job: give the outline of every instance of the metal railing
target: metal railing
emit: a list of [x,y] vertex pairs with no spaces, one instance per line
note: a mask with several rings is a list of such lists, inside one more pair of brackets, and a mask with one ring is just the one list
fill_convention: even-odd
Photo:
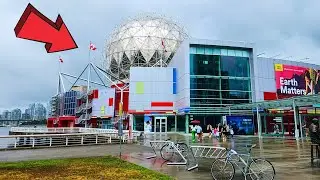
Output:
[[[118,130],[114,129],[110,129],[90,128],[73,127],[59,128],[38,128],[20,127],[12,127],[10,131],[13,132],[35,133],[56,133],[54,134],[61,133],[88,133],[107,134],[117,134],[118,136]],[[140,131],[139,131],[132,131],[132,138],[135,139],[142,134],[141,133]],[[129,139],[129,132],[128,130],[124,130],[123,133],[124,139]]]
[[[18,135],[4,136],[0,136],[0,149],[6,149],[29,148],[50,147],[65,146],[70,146],[89,145],[106,144],[121,143],[117,133],[112,134],[90,133],[80,133],[76,134],[72,134],[51,134],[29,135]],[[127,139],[123,139],[123,142],[126,142]]]

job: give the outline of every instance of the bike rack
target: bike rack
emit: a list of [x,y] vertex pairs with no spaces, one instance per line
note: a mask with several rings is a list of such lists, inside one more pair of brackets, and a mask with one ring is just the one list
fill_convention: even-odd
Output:
[[149,159],[157,157],[157,155],[156,150],[160,150],[164,145],[169,144],[174,148],[174,152],[178,153],[178,154],[183,160],[183,162],[168,162],[167,165],[187,165],[187,161],[186,159],[179,150],[176,146],[174,142],[170,141],[150,141],[150,147],[152,148],[154,155],[153,155],[145,158],[148,159]]
[[[156,150],[160,150],[164,145],[171,143],[174,143],[170,141],[151,141],[149,142],[150,144],[151,149],[152,147],[153,153],[154,155],[147,157],[145,158],[148,159],[149,159],[157,157],[157,155]],[[147,145],[146,143],[145,145]]]
[[[174,142],[170,141],[150,141],[149,143],[154,155],[145,158],[149,159],[157,157],[157,150],[159,151],[164,145],[169,144],[173,147],[174,151],[175,152],[182,158],[183,162],[168,162],[167,165],[186,165],[188,171],[198,168],[198,163],[197,158],[211,158],[213,159],[225,157],[227,153],[226,148],[222,147],[206,146],[188,146],[187,154],[186,157],[185,157],[175,144]],[[188,167],[192,160],[194,160],[195,164],[194,166],[190,167]],[[144,144],[147,145],[148,143]]]
[[190,146],[190,147],[194,153],[194,157],[199,158],[210,158],[215,159],[225,157],[227,153],[226,148],[222,147],[208,146]]

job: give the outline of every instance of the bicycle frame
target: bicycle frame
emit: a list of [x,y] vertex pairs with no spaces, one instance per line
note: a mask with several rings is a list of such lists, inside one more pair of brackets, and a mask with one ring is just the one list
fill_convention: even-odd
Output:
[[[235,151],[231,149],[232,150],[229,150],[226,157],[226,161],[228,161],[236,165],[238,169],[242,172],[246,180],[246,176],[250,174],[250,169],[257,178],[258,176],[254,170],[253,170],[249,167],[249,163],[255,163],[252,157],[251,156],[251,148],[250,151],[248,154],[239,154]],[[241,168],[239,163],[237,162],[241,162],[244,167],[245,168]],[[234,154],[237,158],[236,160],[231,158]],[[247,157],[247,158],[246,162],[242,157],[245,157],[243,156]]]

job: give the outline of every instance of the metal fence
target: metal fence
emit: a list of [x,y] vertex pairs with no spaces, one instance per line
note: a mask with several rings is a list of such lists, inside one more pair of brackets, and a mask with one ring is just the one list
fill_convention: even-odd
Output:
[[[113,134],[91,133],[76,133],[78,134],[72,133],[74,134],[50,134],[28,135],[16,135],[4,136],[0,136],[0,149],[7,149],[28,148],[47,147],[62,146],[73,146],[86,145],[109,144],[120,143],[120,138],[119,140],[118,134]],[[122,139],[124,142],[128,139]]]

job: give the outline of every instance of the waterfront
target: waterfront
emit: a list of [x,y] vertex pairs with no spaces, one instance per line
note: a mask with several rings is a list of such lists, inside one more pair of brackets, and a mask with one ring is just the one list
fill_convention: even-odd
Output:
[[8,135],[11,127],[0,127],[0,136],[3,136]]

